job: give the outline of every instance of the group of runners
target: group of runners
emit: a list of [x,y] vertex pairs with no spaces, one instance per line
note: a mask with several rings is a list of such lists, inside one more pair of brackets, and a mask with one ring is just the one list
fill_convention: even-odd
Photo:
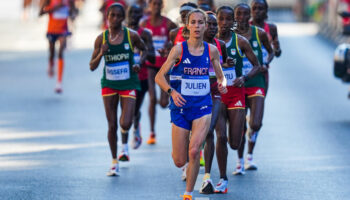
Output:
[[[108,139],[113,163],[106,175],[111,176],[119,175],[119,161],[130,161],[128,146],[129,130],[133,127],[132,148],[137,149],[142,143],[140,120],[141,115],[140,108],[147,91],[150,99],[149,106],[150,132],[147,144],[156,144],[156,133],[155,128],[157,103],[164,108],[169,107],[172,126],[172,157],[175,165],[183,170],[182,179],[186,181],[186,189],[182,200],[191,200],[200,165],[201,152],[203,148],[205,172],[200,193],[208,194],[215,193],[228,193],[228,178],[226,172],[228,151],[227,142],[232,150],[237,150],[238,161],[233,174],[242,175],[248,170],[256,170],[257,166],[253,161],[253,152],[262,124],[265,100],[269,81],[268,74],[269,64],[275,56],[281,55],[276,26],[267,22],[268,5],[265,0],[253,0],[251,4],[240,3],[233,7],[223,6],[216,9],[212,1],[200,0],[196,3],[184,3],[180,8],[180,14],[183,25],[179,27],[173,22],[162,14],[163,0],[149,0],[147,4],[144,0],[128,6],[122,3],[112,3],[106,7],[106,29],[96,38],[90,65],[91,72],[97,69],[103,57],[104,61],[103,76],[101,80],[102,94],[108,125]],[[69,17],[69,0],[50,0],[41,10],[42,14],[49,13],[51,21]],[[65,45],[64,35],[69,34],[63,22],[60,26],[49,27],[48,36],[51,46],[58,39],[61,47]],[[215,149],[220,173],[218,184],[214,186],[210,176]],[[122,138],[122,150],[118,157],[117,151],[118,107],[119,101],[121,106],[119,125]],[[59,51],[58,85],[56,89],[59,93],[63,66],[63,56]],[[53,52],[49,60],[49,75],[53,76]],[[158,99],[156,92],[156,83],[160,87],[161,93]],[[248,152],[244,160],[244,151],[247,142]],[[216,134],[216,146],[214,142],[214,130]]]

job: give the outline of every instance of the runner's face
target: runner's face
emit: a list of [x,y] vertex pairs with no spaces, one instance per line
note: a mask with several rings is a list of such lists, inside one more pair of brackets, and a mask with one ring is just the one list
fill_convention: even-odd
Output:
[[182,11],[180,14],[182,23],[185,24],[186,20],[186,17],[189,12],[188,10],[184,10],[186,11]]
[[157,15],[161,13],[161,11],[163,4],[162,0],[152,0],[149,6],[150,6],[151,12],[154,15],[158,14]]
[[122,22],[125,18],[121,9],[122,8],[116,7],[115,7],[111,9],[108,15],[108,18],[109,26],[112,28],[120,27]]
[[203,36],[205,31],[207,27],[207,24],[206,24],[204,15],[202,13],[194,12],[196,13],[192,13],[189,18],[189,23],[187,24],[187,28],[190,32],[190,36],[195,38],[199,38]]
[[210,38],[214,38],[216,35],[218,31],[218,25],[216,17],[214,15],[210,14],[209,16],[208,14],[208,22],[207,20],[208,27],[205,33],[206,35],[206,37]]
[[251,8],[252,15],[253,19],[257,19],[264,20],[264,19],[266,15],[266,11],[265,6],[263,2],[255,1],[254,1]]
[[249,24],[250,14],[250,8],[246,6],[241,6],[236,8],[234,16],[235,16],[235,20],[238,24],[239,26]]
[[232,11],[227,9],[223,9],[218,13],[217,20],[220,33],[226,33],[230,31],[230,30],[233,26],[234,20]]
[[136,7],[134,6],[130,8],[128,15],[128,22],[129,20],[130,24],[137,25],[140,19],[142,18],[143,14],[142,9],[140,7]]

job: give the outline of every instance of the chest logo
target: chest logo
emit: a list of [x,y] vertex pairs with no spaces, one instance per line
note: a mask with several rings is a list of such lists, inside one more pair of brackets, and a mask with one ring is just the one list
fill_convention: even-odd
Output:
[[124,46],[125,50],[129,50],[130,47],[128,43],[125,43]]
[[187,58],[182,62],[185,64],[191,64],[190,60]]
[[257,41],[253,41],[253,47],[257,48],[258,46],[258,42]]
[[236,49],[231,49],[231,54],[235,56],[236,54]]

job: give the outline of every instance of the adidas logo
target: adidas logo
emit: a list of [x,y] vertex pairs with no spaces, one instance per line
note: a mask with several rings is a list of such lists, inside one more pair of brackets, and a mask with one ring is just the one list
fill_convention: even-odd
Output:
[[258,94],[262,95],[264,93],[260,90],[262,89],[260,89],[255,93]]
[[182,62],[185,64],[191,64],[190,60],[187,58]]
[[134,90],[133,90],[128,94],[131,95],[136,96],[136,94]]
[[243,106],[240,100],[233,106],[238,106],[242,107]]

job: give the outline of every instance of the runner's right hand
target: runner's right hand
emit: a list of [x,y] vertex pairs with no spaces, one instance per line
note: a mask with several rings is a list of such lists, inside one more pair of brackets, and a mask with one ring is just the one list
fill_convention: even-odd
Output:
[[171,96],[174,102],[177,107],[181,107],[185,105],[186,101],[176,90],[174,90],[171,92]]
[[227,57],[226,62],[229,67],[233,67],[235,64],[235,60],[231,57]]

